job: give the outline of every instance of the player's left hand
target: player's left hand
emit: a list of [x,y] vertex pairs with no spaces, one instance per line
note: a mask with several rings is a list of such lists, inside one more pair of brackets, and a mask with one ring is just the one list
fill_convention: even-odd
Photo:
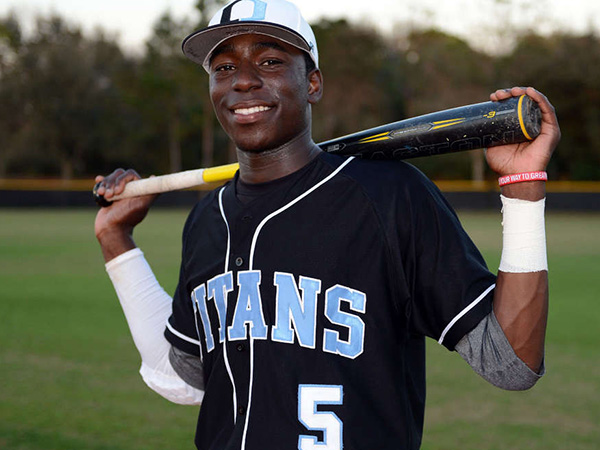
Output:
[[525,172],[544,171],[549,163],[550,158],[560,139],[561,135],[560,129],[554,108],[545,95],[531,87],[515,87],[508,89],[500,89],[489,95],[492,101],[503,100],[512,97],[516,97],[526,94],[539,105],[542,115],[542,121],[540,133],[533,141],[489,148],[486,153],[486,159],[489,167],[501,176]]

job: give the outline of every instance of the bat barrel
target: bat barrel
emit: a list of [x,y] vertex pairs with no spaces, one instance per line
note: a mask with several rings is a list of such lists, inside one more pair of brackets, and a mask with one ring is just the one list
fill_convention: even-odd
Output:
[[[368,159],[405,159],[523,142],[534,139],[539,135],[541,126],[541,113],[537,104],[526,95],[497,102],[487,102],[464,106],[412,118],[357,133],[318,144],[324,151],[335,154],[359,156]],[[127,184],[124,192],[113,200],[141,195],[152,194],[187,188],[197,185],[209,185],[231,179],[238,168],[237,163],[224,166],[189,171],[136,181]],[[95,201],[102,206],[107,206],[111,203],[97,194],[98,183],[93,190]]]
[[485,102],[441,111],[397,122],[319,144],[324,151],[336,154],[358,156],[369,159],[405,159],[517,143],[531,140],[539,135],[541,124],[541,115],[538,105],[526,95],[497,102]]

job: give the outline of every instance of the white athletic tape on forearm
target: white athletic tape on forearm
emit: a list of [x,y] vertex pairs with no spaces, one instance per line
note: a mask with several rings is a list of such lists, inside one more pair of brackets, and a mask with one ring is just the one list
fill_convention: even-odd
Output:
[[545,224],[544,214],[545,204],[545,199],[533,202],[524,200],[505,197],[501,195],[503,218],[503,247],[499,270],[504,272],[519,273],[538,272],[548,270],[546,247]]
[[171,313],[172,299],[160,286],[140,249],[136,248],[118,256],[106,264],[106,268],[120,301],[135,344],[142,359],[141,376],[149,387],[170,401],[181,404],[199,404],[203,398],[204,392],[194,388],[183,381],[172,368],[168,358],[170,346],[163,333],[167,320]]

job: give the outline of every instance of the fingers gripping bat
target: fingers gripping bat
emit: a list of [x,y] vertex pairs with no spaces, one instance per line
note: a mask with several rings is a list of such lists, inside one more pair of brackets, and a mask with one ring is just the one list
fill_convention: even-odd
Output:
[[[356,156],[368,159],[406,159],[518,143],[533,140],[539,135],[541,126],[541,113],[537,103],[528,96],[524,95],[497,102],[486,102],[458,107],[403,120],[352,134],[320,143],[319,147],[327,153]],[[212,187],[232,178],[239,167],[237,163],[212,168],[198,169],[133,181],[127,184],[123,193],[113,197],[112,201],[143,195],[160,193],[204,185]],[[96,202],[101,206],[107,206],[111,204],[97,193],[99,182],[93,191]]]

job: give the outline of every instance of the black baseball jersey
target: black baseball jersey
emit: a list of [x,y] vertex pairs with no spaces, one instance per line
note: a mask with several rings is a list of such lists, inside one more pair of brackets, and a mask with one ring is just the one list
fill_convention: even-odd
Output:
[[245,204],[238,199],[235,180],[204,198],[192,211],[184,229],[181,273],[165,335],[172,345],[203,358],[205,394],[198,420],[196,445],[201,450],[416,449],[420,447],[425,403],[425,336],[432,337],[450,349],[490,311],[495,278],[438,189],[409,163],[350,159],[323,153],[301,170],[281,179],[254,187],[261,194]]

